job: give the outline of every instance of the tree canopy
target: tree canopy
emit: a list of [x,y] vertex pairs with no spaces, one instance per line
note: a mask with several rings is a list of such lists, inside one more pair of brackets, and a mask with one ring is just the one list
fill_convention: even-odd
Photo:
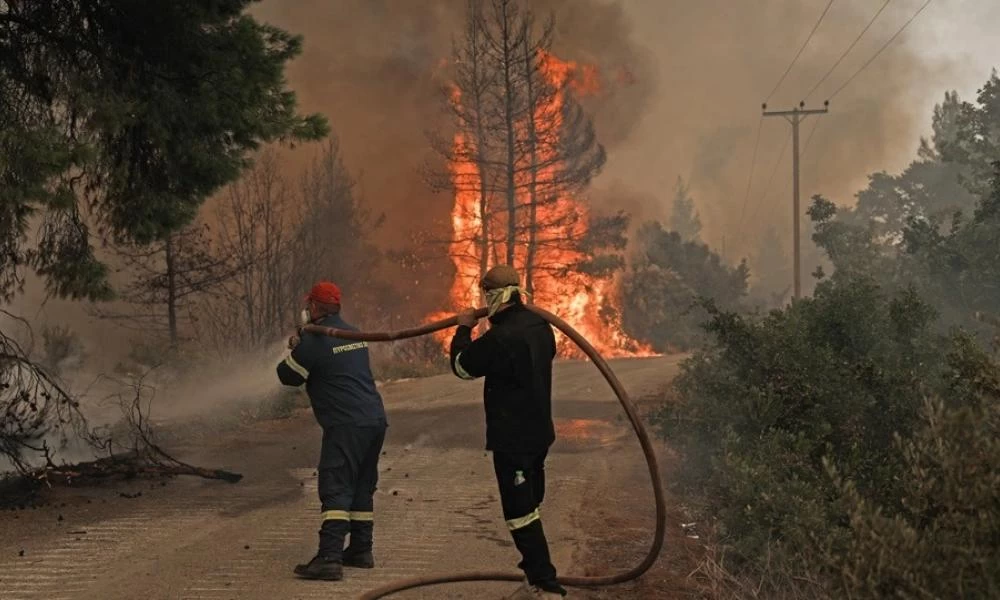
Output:
[[[271,141],[315,139],[326,135],[327,123],[321,116],[298,114],[295,94],[287,88],[283,67],[301,51],[302,39],[244,14],[251,0],[133,2],[126,0],[10,0],[0,3],[0,178],[6,198],[0,207],[0,296],[9,299],[22,288],[28,268],[44,277],[49,292],[62,297],[100,299],[112,296],[106,269],[94,252],[93,234],[116,243],[144,244],[162,239],[191,221],[203,201],[220,187],[235,180],[260,145]],[[29,238],[30,228],[38,224],[37,240]]]
[[702,339],[700,323],[707,315],[696,306],[699,299],[708,298],[727,308],[734,308],[747,293],[749,269],[744,261],[736,267],[729,266],[705,244],[695,240],[687,240],[678,232],[665,230],[659,222],[649,222],[639,228],[635,241],[635,252],[623,281],[623,323],[629,334],[652,344],[655,349],[690,348]]
[[995,315],[1000,298],[994,286],[983,283],[997,281],[996,259],[1000,250],[1000,231],[996,207],[1000,201],[1000,172],[995,162],[1000,154],[1000,81],[995,72],[979,92],[977,103],[961,102],[955,93],[948,93],[933,114],[933,138],[922,143],[918,158],[899,175],[875,174],[853,208],[839,208],[826,198],[816,197],[809,212],[815,227],[814,240],[828,254],[836,273],[874,277],[893,290],[912,287],[941,314],[942,327],[958,326],[989,331],[980,318],[984,313]]

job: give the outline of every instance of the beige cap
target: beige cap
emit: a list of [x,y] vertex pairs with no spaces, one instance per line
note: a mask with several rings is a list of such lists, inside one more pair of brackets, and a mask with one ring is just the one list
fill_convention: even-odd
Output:
[[490,269],[483,278],[482,283],[482,287],[486,290],[496,289],[511,286],[520,286],[520,275],[514,267],[509,265],[497,265]]

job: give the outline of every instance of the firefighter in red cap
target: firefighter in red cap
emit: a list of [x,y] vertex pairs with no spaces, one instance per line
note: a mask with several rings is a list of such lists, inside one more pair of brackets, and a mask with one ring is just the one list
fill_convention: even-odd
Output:
[[[318,553],[309,563],[296,566],[293,572],[306,579],[341,580],[343,567],[374,568],[372,551],[374,515],[373,498],[378,478],[378,463],[385,437],[387,421],[382,399],[376,387],[371,370],[367,344],[306,332],[289,340],[290,355],[277,366],[277,374],[282,384],[293,386],[305,385],[315,417],[324,431],[318,473],[318,485],[323,514]],[[335,284],[321,281],[313,287],[306,298],[308,322],[327,327],[357,331],[340,317],[341,293]],[[344,550],[345,540],[349,534],[349,546]]]
[[451,343],[450,353],[453,372],[462,379],[485,378],[486,448],[492,452],[504,519],[522,559],[519,565],[527,577],[524,585],[508,598],[521,600],[564,597],[567,591],[558,583],[556,569],[552,564],[539,510],[545,494],[544,464],[549,448],[555,439],[551,408],[552,365],[556,352],[554,332],[544,319],[527,309],[523,302],[526,292],[521,286],[519,273],[510,265],[498,265],[487,272],[480,283],[486,298],[491,328],[484,334],[473,341],[471,332],[477,321],[472,308],[458,315],[458,326]]

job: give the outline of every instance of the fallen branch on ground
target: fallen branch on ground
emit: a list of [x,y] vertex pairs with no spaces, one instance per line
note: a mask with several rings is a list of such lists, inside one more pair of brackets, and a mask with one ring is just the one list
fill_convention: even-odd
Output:
[[[158,445],[149,418],[154,389],[144,383],[143,376],[129,382],[112,380],[132,392],[113,395],[121,410],[122,420],[115,425],[91,429],[80,409],[79,401],[63,387],[58,379],[29,358],[30,353],[0,330],[0,456],[8,461],[21,481],[31,490],[42,485],[51,486],[55,483],[80,485],[84,483],[120,478],[191,475],[237,483],[243,475],[225,470],[196,467],[176,459]],[[82,440],[92,449],[92,456],[104,456],[93,461],[71,464],[57,464],[59,452],[66,450],[72,440]]]
[[192,475],[210,479],[217,479],[231,483],[239,482],[242,478],[241,474],[219,469],[211,469],[192,466],[175,460],[164,454],[171,462],[150,462],[139,456],[112,456],[89,462],[60,466],[50,465],[29,473],[27,477],[44,484],[78,485],[113,479],[131,479],[141,477],[171,477],[181,475]]

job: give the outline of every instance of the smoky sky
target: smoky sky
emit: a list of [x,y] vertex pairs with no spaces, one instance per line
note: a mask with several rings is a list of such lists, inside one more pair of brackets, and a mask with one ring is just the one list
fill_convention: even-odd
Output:
[[[649,198],[654,217],[663,218],[669,211],[670,192],[678,175],[688,178],[705,226],[704,238],[718,249],[726,235],[730,260],[753,254],[763,231],[772,226],[787,240],[791,227],[791,126],[781,118],[760,119],[761,104],[767,99],[770,110],[790,109],[805,99],[809,108],[818,108],[887,41],[924,1],[894,0],[830,76],[812,95],[806,97],[884,3],[872,0],[836,0],[785,81],[772,97],[767,98],[825,8],[826,0],[772,0],[749,2],[722,0],[651,2],[624,0],[623,5],[633,24],[632,34],[656,60],[656,90],[633,134],[610,155],[604,180],[618,180],[636,188]],[[923,40],[909,28],[831,102],[829,114],[807,119],[802,125],[801,199],[804,211],[812,194],[821,193],[841,204],[850,203],[870,172],[899,169],[915,156],[920,134],[931,121],[926,98],[942,96],[954,84],[948,76],[954,64],[930,60],[920,51]],[[962,3],[939,1],[930,6],[918,19],[944,19]],[[760,124],[760,142],[751,191],[746,193],[755,142]]]
[[[626,209],[636,221],[668,218],[677,177],[687,180],[704,224],[703,239],[720,249],[724,235],[729,260],[753,255],[764,230],[771,226],[787,242],[791,235],[791,148],[776,162],[791,129],[780,118],[763,121],[751,193],[745,195],[761,105],[815,23],[828,0],[540,0],[529,3],[541,17],[553,10],[557,23],[555,52],[563,58],[596,65],[601,73],[602,93],[586,100],[609,161],[585,198],[600,210]],[[290,65],[287,75],[304,111],[325,113],[339,138],[344,158],[367,205],[387,218],[375,239],[387,248],[406,246],[414,228],[446,235],[451,197],[428,189],[420,170],[432,157],[426,132],[448,130],[441,89],[453,37],[460,35],[466,8],[465,0],[263,0],[251,9],[258,18],[304,37],[304,53]],[[832,101],[829,114],[803,123],[803,144],[818,123],[801,160],[803,210],[812,194],[821,193],[842,204],[850,203],[873,170],[898,170],[911,160],[930,119],[928,98],[938,98],[955,86],[953,74],[968,69],[964,64],[929,58],[927,43],[945,43],[948,39],[925,40],[913,26]],[[774,109],[794,106],[838,58],[883,3],[877,0],[835,0],[817,33],[769,104]],[[924,0],[894,0],[825,84],[807,99],[811,107],[820,104],[880,47]],[[442,307],[450,272],[444,254],[420,274],[386,267],[383,275],[405,290],[414,312]],[[77,304],[53,301],[39,309],[37,289],[16,302],[14,308],[26,316],[70,321],[88,338],[109,326],[85,318]],[[967,3],[982,4],[989,0],[935,0],[917,22],[946,22]],[[318,145],[307,144],[286,152],[290,178],[317,153]]]
[[[747,200],[746,187],[762,104],[828,2],[824,0],[764,0],[746,3],[729,0],[547,0],[529,3],[538,15],[556,14],[556,52],[563,58],[597,65],[602,75],[602,94],[586,101],[610,160],[587,197],[597,208],[627,208],[636,220],[667,218],[678,175],[688,180],[703,220],[705,240],[717,248],[727,235],[730,258],[751,254],[762,230],[774,225],[784,237],[790,228],[791,146],[774,168],[791,128],[780,118],[763,121],[751,194]],[[450,197],[429,192],[419,171],[430,155],[426,131],[448,127],[439,89],[453,36],[460,34],[467,3],[462,0],[403,1],[266,0],[254,9],[260,18],[305,36],[305,52],[290,68],[289,78],[305,109],[326,113],[340,138],[349,168],[360,175],[366,202],[388,215],[382,241],[389,243],[400,241],[399,228],[447,223]],[[850,202],[870,171],[900,168],[913,154],[930,116],[922,99],[948,90],[948,63],[931,63],[914,50],[919,41],[905,33],[831,102],[831,113],[802,124],[802,208],[813,193],[822,193],[841,203]],[[769,101],[770,108],[790,108],[799,102],[857,35],[882,3],[865,0],[837,0],[786,80]],[[817,107],[885,42],[923,1],[894,0],[830,78],[807,101]],[[944,19],[958,4],[940,1],[919,18]]]

